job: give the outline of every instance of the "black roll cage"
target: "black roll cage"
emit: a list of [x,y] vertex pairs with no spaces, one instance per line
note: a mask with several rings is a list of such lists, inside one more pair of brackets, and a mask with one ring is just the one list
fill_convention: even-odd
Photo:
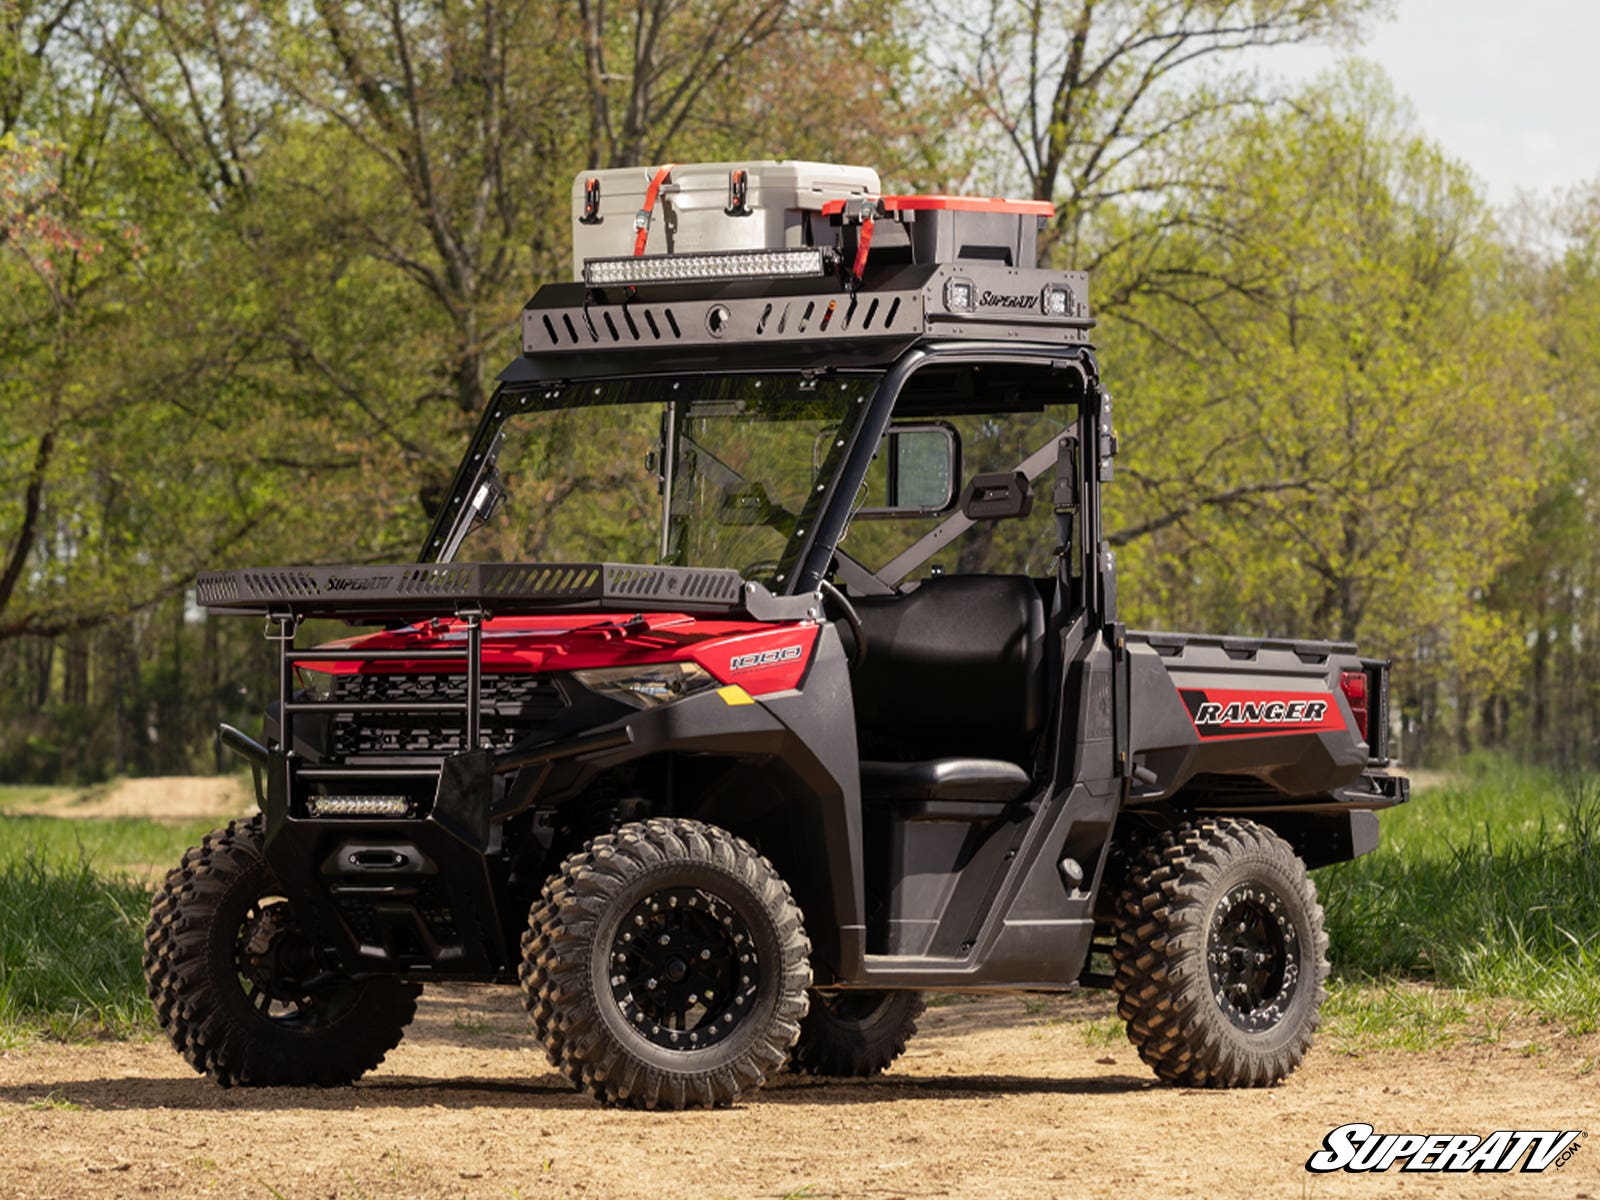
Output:
[[[1100,385],[1097,365],[1090,347],[1034,344],[1005,344],[977,340],[924,343],[906,350],[887,366],[855,431],[843,463],[830,480],[815,524],[798,556],[798,568],[777,594],[812,595],[835,570],[854,590],[890,594],[905,576],[974,522],[958,511],[895,560],[890,578],[870,571],[839,548],[852,515],[852,505],[911,377],[929,366],[1033,363],[1061,373],[1076,394],[1080,414],[1071,447],[1056,437],[1016,466],[1032,480],[1056,463],[1058,483],[1053,495],[1061,536],[1057,575],[1065,590],[1081,579],[1084,593],[1072,600],[1085,611],[1089,631],[1116,623],[1114,556],[1103,536],[1100,482],[1110,479],[1115,440],[1111,430],[1111,401]],[[448,543],[471,492],[515,408],[502,403],[508,397],[557,389],[580,379],[539,378],[521,358],[504,371],[456,475],[449,496],[429,530],[418,561],[431,563]],[[617,370],[582,374],[582,380],[663,378],[684,374],[719,375],[749,373],[749,369],[710,371],[689,369],[640,372]],[[810,377],[862,373],[861,367],[779,367]],[[1069,477],[1076,496],[1062,496],[1064,457],[1074,458]],[[1075,539],[1068,532],[1074,519],[1080,532]]]

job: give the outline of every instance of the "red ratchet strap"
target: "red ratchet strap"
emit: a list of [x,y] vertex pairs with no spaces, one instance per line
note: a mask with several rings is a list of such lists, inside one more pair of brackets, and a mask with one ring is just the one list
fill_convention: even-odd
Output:
[[653,211],[661,188],[668,179],[676,164],[670,163],[661,167],[654,175],[646,191],[643,208],[638,212],[635,219],[636,233],[634,248],[634,257],[641,257],[645,250]]
[[862,221],[861,230],[858,236],[858,245],[852,268],[852,274],[859,285],[863,280],[874,229],[874,218],[870,215],[865,215]]

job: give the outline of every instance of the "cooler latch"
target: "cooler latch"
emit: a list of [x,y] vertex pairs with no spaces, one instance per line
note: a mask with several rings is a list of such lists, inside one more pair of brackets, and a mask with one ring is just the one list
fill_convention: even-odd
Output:
[[580,223],[586,225],[593,225],[601,223],[602,219],[599,213],[600,199],[600,181],[598,177],[592,176],[587,179],[584,186],[584,195],[582,215],[579,219]]
[[724,211],[728,216],[751,216],[752,210],[747,203],[748,187],[748,171],[744,169],[736,169],[729,172],[729,202]]

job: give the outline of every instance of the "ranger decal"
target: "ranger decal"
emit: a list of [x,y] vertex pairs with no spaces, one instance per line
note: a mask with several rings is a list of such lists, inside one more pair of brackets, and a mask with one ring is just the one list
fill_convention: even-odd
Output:
[[1180,693],[1200,737],[1204,739],[1269,735],[1290,732],[1317,732],[1344,729],[1345,723],[1330,692],[1295,693],[1246,689],[1181,689]]

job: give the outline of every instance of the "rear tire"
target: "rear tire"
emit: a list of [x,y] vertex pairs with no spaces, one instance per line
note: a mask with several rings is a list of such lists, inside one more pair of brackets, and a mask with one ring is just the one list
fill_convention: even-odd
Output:
[[1283,839],[1249,820],[1207,819],[1168,830],[1138,856],[1118,905],[1113,954],[1118,1010],[1141,1057],[1167,1082],[1198,1087],[1268,1086],[1280,1082],[1299,1065],[1317,1029],[1328,969],[1323,914],[1305,866]]
[[531,913],[520,972],[525,1004],[552,1064],[603,1104],[666,1110],[729,1105],[782,1065],[806,1012],[810,948],[799,909],[773,867],[746,842],[720,829],[689,819],[654,819],[598,837],[566,860]]
[[257,817],[209,834],[168,876],[154,899],[145,938],[144,970],[157,1019],[179,1053],[197,1070],[223,1086],[335,1086],[351,1083],[383,1061],[414,1016],[419,986],[395,979],[321,983],[306,989],[296,981],[321,974],[312,940],[301,932],[262,851],[262,825]]
[[791,1052],[790,1065],[793,1072],[824,1076],[869,1078],[884,1071],[904,1052],[908,1039],[917,1031],[917,1020],[927,1007],[922,993],[913,991],[846,991],[836,992],[812,992],[809,1012],[801,1023],[800,1037]]

